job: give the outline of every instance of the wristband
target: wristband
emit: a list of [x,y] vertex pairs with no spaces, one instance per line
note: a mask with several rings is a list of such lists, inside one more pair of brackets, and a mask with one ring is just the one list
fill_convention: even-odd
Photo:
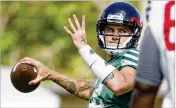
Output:
[[104,60],[98,55],[93,51],[89,45],[86,45],[80,49],[79,52],[81,56],[86,63],[92,71],[96,77],[102,81],[114,70],[116,69],[116,68],[109,64],[106,64],[106,61]]

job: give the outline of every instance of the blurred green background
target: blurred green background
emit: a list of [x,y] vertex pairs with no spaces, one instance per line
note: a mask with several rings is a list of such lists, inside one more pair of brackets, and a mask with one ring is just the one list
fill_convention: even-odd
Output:
[[[79,19],[85,14],[87,19],[86,21],[87,33],[88,40],[92,47],[96,50],[97,48],[96,41],[95,28],[96,20],[99,14],[99,10],[93,2],[66,2],[62,1],[58,2],[59,1],[53,2],[41,2],[37,1],[33,2],[1,2],[1,10],[3,26],[2,32],[1,43],[1,65],[13,65],[17,63],[21,58],[28,56],[36,59],[42,62],[47,66],[52,69],[67,74],[75,76],[80,75],[80,72],[82,72],[82,67],[85,66],[77,51],[72,42],[72,40],[68,34],[64,31],[63,26],[66,25],[68,26],[68,18],[75,14],[76,14]],[[85,77],[91,74],[85,75]],[[84,72],[87,73],[91,72]]]
[[[104,51],[100,50],[97,44],[96,31],[96,22],[99,16],[105,7],[116,0],[109,0],[107,1],[50,1],[52,2],[44,1],[45,2],[37,1],[1,1],[1,33],[0,37],[1,57],[1,66],[13,66],[17,63],[24,57],[31,57],[40,61],[50,68],[64,74],[77,78],[83,78],[87,79],[94,80],[94,76],[87,67],[79,55],[77,50],[74,46],[72,40],[68,34],[64,31],[63,27],[64,25],[68,26],[68,18],[75,14],[76,14],[79,20],[81,20],[81,16],[84,15],[86,16],[86,31],[88,43],[97,53],[103,57],[107,56]],[[69,97],[64,95],[62,98],[62,107],[66,107],[71,106],[75,104],[80,105],[80,107],[86,107],[87,101],[82,100],[75,97],[71,95]],[[127,1],[134,5],[140,12],[142,15],[142,9],[144,8],[141,1]]]
[[[50,2],[30,1],[12,2],[8,1],[7,2],[1,1],[1,17],[2,23],[1,28],[1,41],[0,39],[1,47],[1,65],[7,65],[14,66],[18,61],[24,57],[31,57],[36,59],[40,61],[50,68],[59,72],[70,75],[76,77],[93,78],[92,74],[91,74],[81,58],[80,57],[77,50],[74,46],[70,37],[64,30],[63,27],[64,25],[68,26],[68,18],[75,14],[76,14],[79,20],[81,20],[81,16],[84,15],[86,16],[86,30],[88,42],[95,51],[102,56],[106,56],[104,52],[98,48],[96,36],[96,22],[103,8],[113,2],[112,0],[110,1],[54,1]],[[140,7],[140,2],[131,1],[131,3],[139,9]],[[84,71],[84,77],[82,72]]]

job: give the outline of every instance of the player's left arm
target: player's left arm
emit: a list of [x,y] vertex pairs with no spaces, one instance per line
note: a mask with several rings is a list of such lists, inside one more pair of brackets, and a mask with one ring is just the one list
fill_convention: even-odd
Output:
[[119,71],[116,69],[106,77],[104,81],[106,81],[106,85],[109,89],[113,90],[111,91],[117,95],[120,95],[126,93],[130,91],[134,88],[135,80],[136,70],[134,68],[127,66],[125,67],[124,67],[120,70],[122,71]]
[[[110,73],[103,81],[103,83],[117,95],[120,95],[128,92],[132,90],[133,90],[135,82],[136,71],[139,54],[139,51],[134,49],[131,49],[127,51],[123,56],[120,62],[121,64],[120,71],[119,69],[117,70],[118,69],[112,70],[114,71]],[[116,67],[115,63],[114,66]]]

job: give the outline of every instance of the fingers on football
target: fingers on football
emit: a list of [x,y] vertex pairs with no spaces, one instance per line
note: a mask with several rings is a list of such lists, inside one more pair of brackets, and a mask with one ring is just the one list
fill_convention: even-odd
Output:
[[28,83],[30,85],[35,85],[39,83],[41,81],[43,81],[47,79],[47,78],[50,74],[49,74],[44,77],[39,76],[41,75],[37,75],[37,78],[33,80]]
[[72,20],[70,18],[68,19],[70,26],[75,33],[76,31],[76,29],[74,25],[73,24]]
[[30,61],[21,61],[21,63],[24,63],[32,65],[32,62]]
[[81,28],[80,24],[75,14],[73,16],[75,22],[78,29],[82,29]]
[[42,77],[41,79],[38,75],[37,78],[29,82],[29,85],[35,85],[41,81],[42,79]]
[[39,62],[38,61],[34,59],[29,57],[26,57],[20,60],[21,63],[25,63],[35,66],[33,67],[38,67],[39,66]]

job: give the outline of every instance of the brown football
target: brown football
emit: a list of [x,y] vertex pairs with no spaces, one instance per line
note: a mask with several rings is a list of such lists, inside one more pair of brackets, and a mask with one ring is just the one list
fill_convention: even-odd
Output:
[[39,83],[35,85],[31,85],[27,84],[30,82],[28,81],[34,80],[37,76],[37,72],[35,68],[31,65],[23,63],[19,63],[17,64],[13,67],[13,68],[11,72],[11,76],[10,74],[12,85],[19,91],[25,93],[31,92],[36,89],[39,85],[41,83]]

